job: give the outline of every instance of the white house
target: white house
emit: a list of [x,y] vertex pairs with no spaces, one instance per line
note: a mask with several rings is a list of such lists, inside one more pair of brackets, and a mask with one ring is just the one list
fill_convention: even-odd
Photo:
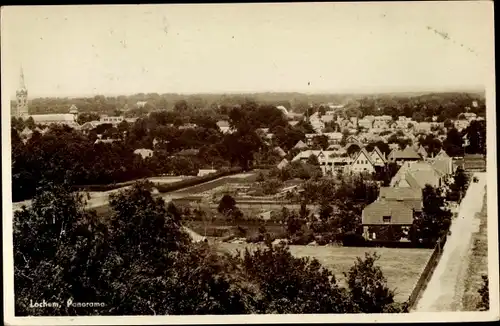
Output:
[[372,160],[371,155],[367,152],[365,148],[362,148],[355,157],[350,167],[351,172],[356,173],[361,173],[365,172],[367,173],[371,173],[375,172],[375,165],[373,161]]

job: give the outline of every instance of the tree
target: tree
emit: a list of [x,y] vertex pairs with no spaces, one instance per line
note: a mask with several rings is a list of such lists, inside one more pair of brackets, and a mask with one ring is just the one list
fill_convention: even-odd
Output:
[[459,167],[455,172],[454,177],[453,188],[459,191],[460,195],[459,199],[461,200],[467,188],[469,181],[469,177],[461,167]]
[[[95,213],[85,211],[83,196],[69,192],[69,187],[48,183],[39,189],[29,208],[25,207],[14,213],[13,230],[15,305],[15,313],[22,316],[31,315],[73,315],[83,313],[65,304],[69,299],[78,302],[105,302],[106,293],[99,286],[100,270],[104,265],[107,232]],[[43,300],[51,302],[62,302],[61,308],[31,308],[30,302],[42,302]],[[84,309],[87,314],[101,312],[100,308]]]
[[412,120],[413,120],[417,122],[422,122],[424,119],[424,117],[421,112],[417,111],[415,112],[414,112],[412,116]]
[[434,245],[439,238],[448,232],[451,221],[452,214],[449,210],[444,208],[445,199],[439,192],[439,190],[427,184],[423,190],[423,205],[422,214],[414,220],[414,224],[413,226],[414,230],[413,241],[417,243],[422,243],[429,246]]
[[174,110],[178,112],[184,112],[188,110],[188,105],[186,101],[187,100],[179,100],[181,101],[177,101],[174,105]]
[[315,166],[319,166],[319,162],[317,156],[313,154],[312,154],[308,157],[307,161],[307,165],[308,164]]
[[447,136],[443,143],[443,148],[450,157],[455,157],[464,155],[463,154],[463,141],[462,136],[459,131],[455,128],[450,128],[447,133]]
[[472,154],[481,154],[486,155],[486,124],[484,120],[482,121],[472,121],[468,127],[464,131],[464,135],[465,133],[467,139],[468,145],[466,148],[466,152]]
[[356,310],[362,313],[380,313],[387,312],[388,308],[394,308],[394,292],[388,288],[386,278],[384,277],[380,267],[375,265],[379,257],[376,253],[365,253],[364,260],[358,257],[353,267],[345,274],[346,275],[350,298],[353,303]]
[[326,150],[328,147],[328,137],[324,135],[320,135],[313,137],[313,139],[312,140],[314,148],[318,148],[324,150]]
[[221,199],[218,206],[218,212],[223,214],[227,214],[234,209],[236,205],[236,201],[234,199],[231,195],[225,194]]
[[245,273],[248,277],[258,288],[258,294],[255,298],[256,312],[268,314],[299,313],[339,313],[352,312],[352,307],[349,302],[345,290],[339,287],[333,274],[322,266],[316,259],[302,258],[297,258],[292,255],[287,247],[283,245],[273,246],[271,245],[264,249],[257,249],[251,252],[246,248],[242,260],[242,265]]
[[486,275],[482,275],[483,284],[481,288],[477,291],[480,295],[481,300],[478,304],[477,308],[481,311],[488,311],[489,309],[489,285],[488,276]]

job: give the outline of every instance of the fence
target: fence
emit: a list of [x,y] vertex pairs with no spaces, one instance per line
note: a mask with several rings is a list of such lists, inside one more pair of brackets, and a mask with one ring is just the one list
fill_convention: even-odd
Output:
[[425,267],[418,280],[412,292],[409,297],[408,302],[409,311],[410,310],[414,309],[417,302],[421,295],[425,289],[440,259],[442,254],[443,248],[446,242],[447,236],[445,235],[437,241],[431,256],[427,262]]

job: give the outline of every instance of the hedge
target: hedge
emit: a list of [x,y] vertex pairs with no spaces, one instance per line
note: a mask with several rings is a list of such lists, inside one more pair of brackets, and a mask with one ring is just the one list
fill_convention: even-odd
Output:
[[170,192],[197,185],[203,183],[215,180],[216,179],[234,174],[241,173],[243,168],[235,167],[234,168],[226,169],[218,171],[217,172],[208,174],[209,175],[195,177],[168,184],[155,184],[155,188],[156,187],[160,193]]

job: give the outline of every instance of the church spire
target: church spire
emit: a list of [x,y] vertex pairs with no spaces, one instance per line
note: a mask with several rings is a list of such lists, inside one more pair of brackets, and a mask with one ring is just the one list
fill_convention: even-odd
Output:
[[25,84],[24,75],[22,65],[20,68],[20,81],[19,88],[22,89],[26,89]]

